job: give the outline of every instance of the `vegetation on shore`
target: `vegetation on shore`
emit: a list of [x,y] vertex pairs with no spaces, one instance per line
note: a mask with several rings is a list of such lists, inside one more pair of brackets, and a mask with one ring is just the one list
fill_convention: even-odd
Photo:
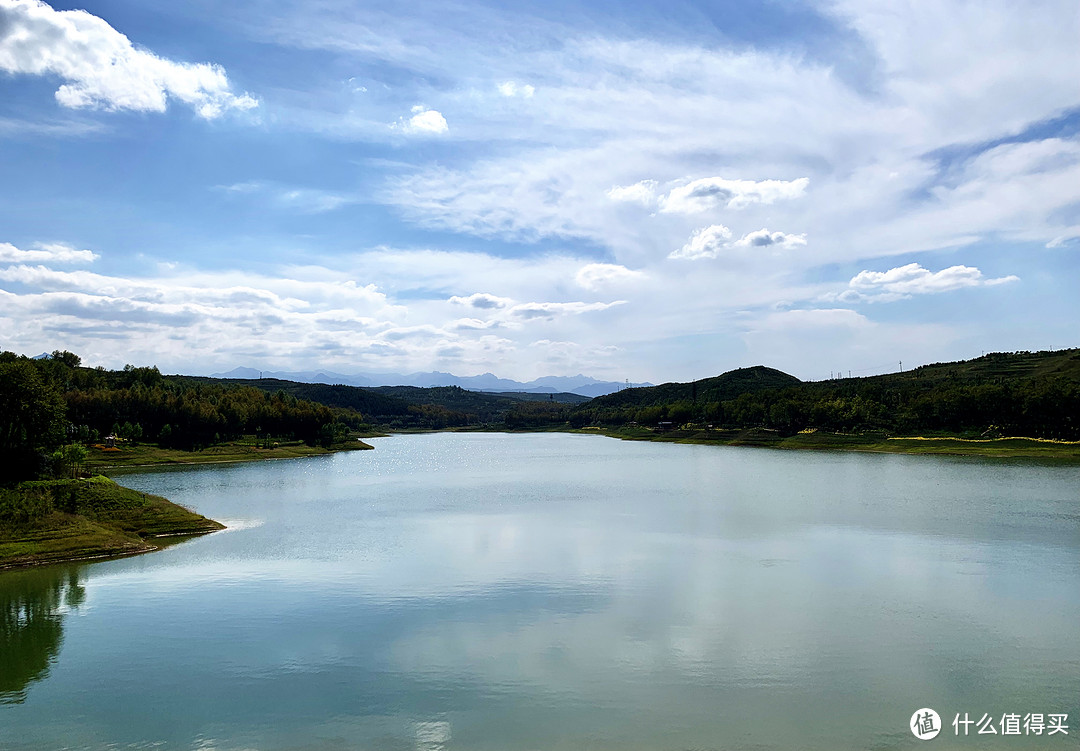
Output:
[[345,450],[370,450],[372,446],[360,440],[352,439],[331,447],[311,446],[301,441],[274,442],[268,445],[251,436],[193,451],[142,444],[129,444],[121,442],[110,450],[99,443],[90,447],[83,466],[87,472],[110,473],[127,468],[143,468],[149,466],[230,463],[265,460],[286,459],[325,455]]
[[812,430],[790,435],[764,428],[734,430],[689,428],[658,431],[638,426],[615,428],[589,427],[573,430],[578,433],[598,434],[621,439],[696,444],[740,446],[801,450],[853,451],[900,454],[978,456],[990,458],[1018,458],[1073,462],[1080,462],[1080,441],[1066,441],[1012,437],[985,439],[968,439],[949,436],[913,436],[893,437],[878,433],[839,433]]
[[970,439],[1012,436],[1080,441],[1080,349],[1054,352],[994,353],[969,361],[928,365],[904,372],[864,378],[846,378],[806,383],[767,367],[746,368],[698,382],[632,389],[598,398],[576,410],[570,419],[575,426],[676,428],[742,430],[762,428],[790,437],[808,429],[834,433],[900,436],[942,435]]
[[159,546],[149,541],[154,538],[198,535],[222,529],[223,525],[159,497],[125,488],[104,476],[78,479],[30,481],[0,488],[0,569],[55,562],[134,554],[155,550]]

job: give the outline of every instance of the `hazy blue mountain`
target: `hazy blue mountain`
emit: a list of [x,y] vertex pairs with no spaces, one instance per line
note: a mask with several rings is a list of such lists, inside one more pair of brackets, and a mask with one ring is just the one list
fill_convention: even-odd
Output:
[[[247,367],[238,367],[228,372],[210,374],[213,378],[242,379],[270,378],[305,383],[339,384],[368,387],[391,386],[414,386],[421,387],[458,386],[469,390],[490,392],[571,393],[589,397],[602,396],[627,387],[626,382],[602,381],[581,374],[567,377],[557,376],[547,376],[524,382],[501,378],[491,373],[486,373],[474,376],[459,376],[449,373],[437,371],[406,374],[394,373],[343,374],[330,371],[308,371],[300,372],[278,371],[262,371]],[[649,387],[652,383],[630,383],[630,387]]]

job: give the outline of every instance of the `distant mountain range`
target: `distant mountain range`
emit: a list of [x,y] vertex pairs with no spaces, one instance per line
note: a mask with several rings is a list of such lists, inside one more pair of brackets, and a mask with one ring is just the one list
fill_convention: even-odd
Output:
[[[599,380],[583,375],[566,377],[546,376],[524,383],[498,377],[490,373],[474,376],[462,377],[438,371],[407,374],[387,373],[347,375],[330,371],[283,372],[277,371],[262,371],[246,367],[238,367],[228,372],[210,374],[213,378],[236,379],[248,379],[268,378],[307,383],[338,384],[365,387],[394,386],[410,386],[425,387],[458,386],[467,390],[499,393],[504,392],[547,393],[571,393],[589,397],[601,396],[627,388],[626,383]],[[654,384],[647,383],[630,383],[628,387],[648,387]]]

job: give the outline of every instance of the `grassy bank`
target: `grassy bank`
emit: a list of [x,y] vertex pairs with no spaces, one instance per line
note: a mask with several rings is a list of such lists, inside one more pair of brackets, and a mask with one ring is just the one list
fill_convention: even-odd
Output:
[[157,496],[141,493],[121,486],[107,478],[99,476],[90,479],[35,481],[0,489],[0,569],[56,562],[133,554],[155,550],[159,546],[149,542],[152,538],[202,534],[223,529],[222,525]]
[[887,453],[980,456],[996,458],[1031,458],[1080,463],[1080,443],[1016,437],[988,439],[969,439],[946,436],[931,436],[892,437],[879,434],[845,434],[817,431],[785,436],[776,431],[760,428],[745,430],[679,430],[657,431],[646,428],[587,428],[573,432],[599,434],[621,439],[700,444],[767,447],[781,449],[840,450]]
[[221,444],[194,451],[162,448],[152,445],[133,445],[122,443],[115,448],[91,447],[84,468],[91,473],[107,473],[118,469],[162,465],[222,463],[294,458],[323,455],[345,450],[361,450],[374,448],[363,441],[353,440],[327,448],[307,445],[300,441],[276,443],[270,448],[261,448],[255,439],[247,438],[242,440]]

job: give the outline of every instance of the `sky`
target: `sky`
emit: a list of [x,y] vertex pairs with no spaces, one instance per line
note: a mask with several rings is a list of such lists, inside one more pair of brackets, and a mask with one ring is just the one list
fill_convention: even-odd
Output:
[[519,379],[583,373],[602,380],[685,381],[762,363],[811,381],[837,374],[868,375],[999,351],[1080,347],[1080,6],[1073,0],[866,0],[746,2],[361,2],[340,0],[180,1],[104,0],[73,4],[0,0],[0,349],[31,355],[67,348],[92,366],[157,365],[165,372],[203,374],[244,366],[270,370],[327,369],[344,373],[438,371]]

